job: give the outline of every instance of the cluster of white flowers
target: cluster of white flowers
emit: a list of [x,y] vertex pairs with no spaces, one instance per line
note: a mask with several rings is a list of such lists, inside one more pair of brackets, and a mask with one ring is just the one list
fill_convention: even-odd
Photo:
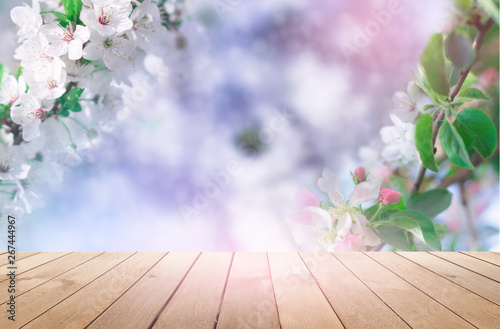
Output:
[[118,112],[125,107],[119,83],[131,84],[127,76],[137,67],[136,63],[154,44],[156,39],[166,36],[168,24],[161,15],[169,5],[148,0],[67,0],[74,13],[65,13],[65,1],[55,0],[32,0],[32,6],[25,5],[12,8],[10,16],[18,28],[17,33],[19,44],[13,57],[19,61],[18,74],[10,74],[4,66],[0,64],[0,211],[30,212],[39,203],[41,191],[48,185],[62,181],[63,166],[77,164],[84,160],[86,152],[99,141],[99,132],[109,130]]
[[405,165],[418,158],[418,154],[415,144],[415,121],[419,114],[424,112],[427,105],[433,104],[432,100],[412,81],[407,88],[407,93],[401,92],[396,92],[393,97],[394,109],[390,116],[393,126],[384,126],[380,131],[381,139],[386,145],[382,152],[382,157],[387,161],[391,163],[396,162],[400,162]]

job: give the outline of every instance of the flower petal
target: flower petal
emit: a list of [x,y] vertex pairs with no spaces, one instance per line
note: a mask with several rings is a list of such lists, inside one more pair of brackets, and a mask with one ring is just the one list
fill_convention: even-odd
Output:
[[337,223],[337,227],[338,236],[342,238],[344,238],[349,235],[352,224],[352,218],[350,213],[346,212],[339,218]]
[[332,226],[332,222],[331,215],[325,210],[321,208],[317,207],[305,207],[307,208],[303,209],[311,215],[311,225],[313,225],[316,229],[321,230],[330,230]]
[[332,202],[336,201],[340,202],[344,201],[344,198],[340,191],[340,188],[338,184],[338,176],[329,168],[325,167],[323,171],[323,176],[318,181],[318,186],[320,190],[327,193],[329,197]]
[[365,202],[369,201],[373,201],[378,199],[380,192],[380,188],[383,178],[379,178],[367,181],[361,183],[356,186],[351,194],[350,193],[349,199],[352,206],[357,206]]
[[365,216],[360,214],[354,214],[354,219],[356,223],[356,231],[363,236],[363,239],[364,245],[369,246],[375,246],[381,243],[381,242],[377,235],[373,232],[369,226],[369,223]]
[[361,235],[359,234],[355,234],[348,236],[348,237],[337,244],[334,251],[338,252],[353,251],[362,251],[363,249],[363,239]]

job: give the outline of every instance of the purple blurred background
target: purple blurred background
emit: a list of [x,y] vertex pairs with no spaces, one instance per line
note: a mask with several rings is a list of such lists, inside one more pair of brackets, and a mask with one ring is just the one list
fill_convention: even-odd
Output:
[[[142,250],[268,250],[297,250],[291,231],[285,219],[293,209],[295,192],[303,185],[314,190],[317,177],[325,165],[343,176],[342,188],[350,189],[349,171],[360,165],[358,150],[363,146],[380,147],[379,129],[389,121],[393,92],[405,90],[425,43],[430,35],[443,27],[451,8],[448,1],[329,1],[283,0],[261,1],[214,1],[189,1],[190,20],[181,26],[189,44],[185,50],[170,50],[147,57],[145,66],[150,72],[133,75],[134,88],[127,89],[126,108],[114,135],[103,135],[103,144],[94,154],[92,161],[67,173],[63,184],[46,195],[46,207],[24,218],[18,229],[18,249],[23,250]],[[480,219],[498,228],[498,181],[488,195],[489,205]],[[9,9],[21,1],[1,2],[0,26],[7,39],[13,40],[15,29],[8,16]],[[0,61],[9,61],[16,43],[7,42],[1,46]],[[493,249],[500,249],[497,234],[486,244]],[[168,67],[161,65],[163,57]],[[209,194],[205,199],[200,193]]]

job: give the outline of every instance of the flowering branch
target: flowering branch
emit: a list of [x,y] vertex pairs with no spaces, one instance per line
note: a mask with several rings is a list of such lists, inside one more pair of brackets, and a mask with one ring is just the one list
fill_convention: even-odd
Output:
[[[476,54],[479,54],[479,50],[483,42],[486,35],[495,22],[491,17],[483,25],[479,19],[477,15],[473,25],[479,30],[473,44],[473,48],[476,52]],[[458,83],[454,87],[447,101],[452,102],[458,94],[464,83],[472,67],[475,63],[475,60],[468,68],[461,73]],[[433,124],[432,144],[434,147],[440,127],[441,127],[439,123],[442,122],[445,117],[446,113],[446,109],[441,109],[435,117]],[[426,170],[425,166],[421,165],[420,169],[414,184],[411,191],[412,194],[418,193],[424,178]]]

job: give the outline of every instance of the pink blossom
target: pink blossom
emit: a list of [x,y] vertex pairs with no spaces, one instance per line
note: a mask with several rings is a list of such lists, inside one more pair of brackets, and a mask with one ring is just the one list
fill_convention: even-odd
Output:
[[360,166],[359,167],[355,169],[353,174],[353,178],[358,180],[357,181],[356,184],[363,182],[366,180],[366,170],[364,167]]
[[380,198],[381,202],[385,205],[395,204],[399,202],[401,196],[400,192],[389,189],[381,189],[380,192]]
[[306,188],[302,187],[297,193],[297,208],[295,213],[291,217],[292,220],[301,224],[306,225],[310,223],[312,219],[311,214],[304,209],[310,206],[319,207],[320,203],[320,199],[315,193],[311,192]]
[[361,235],[362,234],[352,234],[336,245],[335,250],[336,252],[353,251],[362,251],[363,249],[363,239]]

